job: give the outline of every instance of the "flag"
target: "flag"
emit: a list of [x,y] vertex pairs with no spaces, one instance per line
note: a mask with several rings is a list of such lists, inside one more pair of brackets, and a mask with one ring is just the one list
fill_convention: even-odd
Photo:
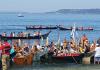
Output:
[[71,37],[75,42],[75,32],[76,28],[74,23],[74,27],[72,28]]
[[71,35],[72,41],[73,39],[75,43],[76,42],[77,45],[79,41],[79,36],[76,30],[76,28],[75,23],[72,29]]

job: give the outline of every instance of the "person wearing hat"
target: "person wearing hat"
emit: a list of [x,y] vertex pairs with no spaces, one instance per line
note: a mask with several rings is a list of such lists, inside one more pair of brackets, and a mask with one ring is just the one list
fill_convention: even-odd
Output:
[[2,43],[2,70],[7,70],[9,66],[10,62],[10,51],[11,47],[9,43],[8,44],[7,40],[3,40],[5,41]]

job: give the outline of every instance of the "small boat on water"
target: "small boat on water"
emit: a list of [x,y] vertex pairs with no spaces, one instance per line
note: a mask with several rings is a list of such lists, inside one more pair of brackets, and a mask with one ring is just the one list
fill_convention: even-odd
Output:
[[53,25],[48,26],[42,25],[34,25],[32,26],[26,26],[26,28],[27,30],[32,29],[57,29],[57,26],[51,26]]
[[50,55],[53,53],[48,53],[47,55],[48,57],[46,59],[44,54],[41,58],[40,57],[41,62],[50,62],[53,63],[51,62],[56,63],[76,63],[77,64],[82,63],[82,58],[84,57],[84,53],[65,53],[62,55]]
[[76,63],[77,64],[82,62],[82,58],[84,57],[84,54],[76,53],[65,53],[65,54],[58,56],[53,56],[52,60],[54,61],[52,62],[64,62],[67,63],[65,62],[70,63]]
[[[94,29],[91,27],[86,27],[88,28],[84,27],[76,27],[76,30],[79,31],[92,31]],[[60,26],[59,27],[58,26],[59,30],[72,30],[73,28],[72,27],[68,28]]]
[[59,30],[72,30],[72,28],[67,28],[59,26],[59,28],[58,26]]
[[[83,58],[86,57],[86,54],[89,54],[85,52],[83,53],[83,52],[79,52],[79,50],[74,50],[75,49],[75,46],[74,47],[70,46],[70,48],[72,48],[73,51],[75,52],[72,52],[72,51],[69,52],[66,52],[65,50],[67,50],[68,51],[68,48],[67,49],[64,49],[64,52],[62,51],[57,52],[57,54],[54,55],[52,55],[52,59],[51,60],[52,60],[52,62],[60,62],[61,63],[61,62],[64,62],[64,63],[75,63],[78,64],[83,62]],[[75,27],[75,23],[71,30],[73,31],[71,32],[71,37],[73,39],[73,41],[77,41],[75,40],[76,39],[75,36],[76,34],[75,33],[76,33],[76,27]],[[66,44],[64,40],[64,44]],[[71,43],[70,43],[71,44]],[[73,44],[72,44],[73,45]],[[63,45],[64,46],[64,45]],[[73,49],[74,48],[74,49]],[[71,50],[71,49],[70,49]]]
[[18,17],[25,17],[21,14],[22,13],[18,14]]
[[14,39],[46,39],[50,33],[51,31],[48,32],[48,33],[41,35],[32,36],[24,37],[20,37],[14,36],[16,37],[4,36],[0,35],[0,37],[2,40],[5,39],[11,40]]
[[[68,27],[68,28],[63,26],[57,25],[55,26],[51,25],[47,26],[43,25],[29,25],[31,26],[26,26],[26,30],[34,29],[32,30],[39,29],[53,29],[66,30],[72,30],[74,28],[72,27]],[[92,31],[93,29],[93,27],[76,27],[76,30],[79,31]]]
[[24,64],[31,65],[33,62],[33,54],[29,54],[26,56],[14,57],[14,63],[17,65],[26,65]]

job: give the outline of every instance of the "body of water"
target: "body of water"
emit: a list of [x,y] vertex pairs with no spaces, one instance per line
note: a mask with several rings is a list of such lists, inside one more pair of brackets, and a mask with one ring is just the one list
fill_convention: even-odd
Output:
[[[81,26],[85,27],[89,27],[89,26],[94,28],[94,30],[92,31],[77,31],[79,37],[80,37],[85,33],[89,39],[91,41],[95,39],[98,39],[100,36],[99,37],[100,29],[100,15],[98,14],[37,14],[27,13],[23,13],[24,17],[18,17],[18,13],[0,13],[0,33],[5,32],[7,32],[8,35],[10,32],[16,32],[16,33],[24,31],[22,32],[31,32],[31,33],[35,31],[33,30],[26,30],[26,26],[29,25],[64,25],[65,27],[69,27],[74,25],[75,22],[76,26],[82,27]],[[58,30],[52,30],[52,31],[49,36],[49,40],[51,41],[55,41],[55,43],[58,39]],[[60,35],[60,39],[61,41],[65,38],[69,40],[70,39],[70,35],[71,31],[59,31]],[[47,32],[49,30],[39,30],[43,33],[42,34]]]
[[14,66],[9,69],[12,70],[100,70],[100,65],[96,65],[92,64],[88,65],[76,64],[70,64],[64,63],[66,64],[34,64],[30,66]]
[[[17,32],[15,33],[22,32],[27,32],[25,31],[33,33],[35,31],[33,30],[26,30],[26,26],[29,25],[64,25],[65,27],[69,27],[74,25],[75,22],[76,26],[82,27],[81,26],[85,27],[89,27],[90,26],[94,28],[94,30],[92,31],[77,31],[78,35],[78,37],[80,37],[85,33],[90,41],[92,42],[94,40],[99,38],[100,37],[99,33],[100,35],[100,14],[38,14],[26,13],[22,14],[25,16],[23,17],[18,17],[18,13],[0,13],[0,35],[2,32],[6,32],[8,34],[11,32]],[[9,69],[12,70],[48,70],[46,69],[51,70],[99,70],[100,68],[100,66],[98,65],[84,65],[86,66],[82,65],[78,64],[79,65],[73,64],[75,65],[65,64],[56,64],[52,65],[54,64],[49,65],[36,64],[34,66],[34,64],[31,66],[14,66]],[[52,31],[49,36],[49,41],[53,41],[57,42],[58,40],[58,31],[60,34],[60,39],[61,41],[65,38],[69,40],[70,39],[70,35],[71,31],[66,31],[52,30]],[[47,30],[41,30],[42,35],[43,34],[49,31]]]

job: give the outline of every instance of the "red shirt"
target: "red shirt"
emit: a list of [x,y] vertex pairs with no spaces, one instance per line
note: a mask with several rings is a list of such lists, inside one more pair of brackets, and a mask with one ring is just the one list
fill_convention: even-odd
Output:
[[11,48],[9,43],[8,42],[4,42],[2,46],[2,54],[5,54],[10,55],[10,50]]

